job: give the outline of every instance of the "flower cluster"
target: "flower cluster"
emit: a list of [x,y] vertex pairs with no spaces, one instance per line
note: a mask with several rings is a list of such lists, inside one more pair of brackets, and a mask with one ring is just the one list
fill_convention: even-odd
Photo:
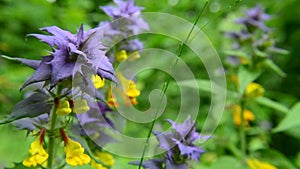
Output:
[[100,7],[104,12],[114,20],[113,22],[102,22],[98,25],[101,27],[104,27],[104,34],[105,40],[109,42],[110,46],[112,44],[120,43],[117,45],[120,49],[118,51],[124,50],[127,52],[132,52],[142,50],[143,44],[136,38],[131,40],[127,39],[131,36],[136,35],[144,30],[149,30],[148,24],[142,19],[141,14],[142,7],[135,6],[133,0],[128,0],[127,2],[120,0],[113,0],[118,6],[104,6]]
[[251,9],[246,11],[246,16],[236,20],[236,24],[240,24],[244,27],[238,32],[227,32],[225,33],[235,41],[232,45],[232,50],[227,51],[228,56],[226,61],[229,65],[234,66],[242,64],[248,66],[252,68],[261,69],[266,67],[272,69],[281,76],[285,74],[273,63],[271,59],[273,54],[284,54],[288,53],[284,50],[280,49],[275,46],[275,40],[272,35],[272,30],[266,26],[265,21],[272,19],[268,14],[264,13],[264,11],[261,6],[257,5],[257,6]]
[[[147,23],[141,18],[140,13],[143,8],[135,6],[133,0],[125,1],[115,0],[116,6],[109,6],[101,7],[106,14],[116,21],[110,22],[105,22],[103,34],[103,23],[100,23],[98,27],[85,31],[82,24],[75,34],[55,26],[45,27],[40,29],[48,34],[32,34],[28,35],[36,38],[50,46],[52,50],[40,60],[34,60],[18,58],[8,58],[12,60],[18,61],[36,70],[31,77],[26,80],[21,89],[35,83],[40,83],[37,90],[27,98],[17,104],[10,116],[1,122],[1,124],[17,120],[14,124],[21,129],[26,129],[30,132],[37,132],[41,133],[37,140],[32,143],[29,152],[30,156],[23,161],[24,166],[32,167],[41,166],[51,168],[63,165],[58,161],[54,161],[54,154],[53,149],[58,138],[61,138],[60,142],[64,142],[65,156],[65,162],[72,166],[79,166],[89,164],[95,168],[109,168],[114,165],[114,160],[112,156],[106,153],[102,152],[101,148],[94,143],[90,143],[90,145],[100,151],[93,153],[83,148],[82,143],[74,140],[87,139],[88,142],[88,136],[93,135],[95,140],[105,144],[114,140],[104,132],[104,128],[114,129],[114,124],[112,120],[108,118],[107,113],[112,112],[112,108],[116,107],[119,103],[109,84],[112,83],[120,83],[121,97],[127,105],[135,105],[139,103],[136,98],[140,95],[139,91],[134,80],[127,77],[121,72],[115,72],[113,65],[126,60],[133,61],[140,57],[140,51],[143,47],[142,43],[136,38],[132,39],[127,38],[137,34],[144,30],[149,29]],[[110,49],[115,45],[115,52]],[[42,147],[46,144],[47,150]],[[75,138],[70,139],[69,135]],[[70,130],[70,132],[64,132]]]
[[36,167],[38,165],[45,165],[47,161],[49,155],[43,147],[44,139],[45,130],[42,130],[39,137],[35,140],[37,141],[32,142],[31,145],[30,150],[29,148],[30,157],[26,158],[23,162],[23,165],[27,167]]
[[[50,56],[43,57],[41,61],[18,59],[23,63],[35,69],[36,69],[35,73],[26,81],[22,87],[23,88],[33,83],[40,82],[45,82],[50,83],[51,88],[52,87],[56,86],[58,82],[62,82],[73,78],[77,74],[82,77],[85,82],[89,82],[86,78],[89,73],[96,74],[105,79],[114,80],[114,70],[111,64],[108,59],[105,55],[105,49],[101,42],[102,35],[97,28],[85,32],[82,24],[77,33],[78,34],[73,34],[67,31],[61,29],[55,26],[47,27],[40,29],[45,31],[51,35],[33,34],[28,35],[33,36],[39,39],[43,42],[49,45],[54,50],[50,54]],[[73,84],[69,84],[70,87]]]
[[[143,44],[139,41],[137,37],[132,38],[130,37],[138,34],[145,30],[149,30],[148,24],[142,19],[141,14],[142,7],[135,6],[133,0],[125,1],[115,0],[116,6],[101,6],[100,8],[109,16],[114,20],[111,22],[100,22],[98,27],[104,31],[103,39],[103,43],[106,47],[110,49],[106,54],[110,59],[116,67],[120,63],[124,61],[133,61],[140,58],[140,53],[143,48]],[[111,87],[105,85],[104,79],[100,79],[96,76],[92,77],[95,87],[102,90],[106,90],[106,100],[108,104],[112,109],[119,106],[121,100],[118,100],[118,98],[122,98],[122,103],[127,106],[139,104],[136,98],[140,95],[140,91],[136,88],[136,82],[130,77],[126,77],[122,72],[118,71],[116,75],[117,82],[121,89],[119,92],[112,91]],[[116,92],[120,96],[116,96]]]
[[243,114],[243,118],[242,120],[241,117],[241,111],[242,111],[240,106],[238,105],[234,105],[231,107],[233,112],[233,117],[234,123],[238,126],[242,125],[241,124],[241,122],[243,119],[244,123],[244,126],[245,128],[249,128],[250,124],[249,123],[255,120],[255,117],[253,113],[249,110],[248,109],[244,110]]
[[[205,140],[209,138],[208,136],[202,136],[198,133],[196,131],[195,123],[191,120],[190,115],[182,124],[178,124],[171,120],[167,120],[171,125],[171,129],[169,132],[165,133],[154,131],[154,133],[158,139],[160,148],[166,151],[162,159],[151,159],[144,162],[142,166],[145,168],[154,169],[189,169],[188,161],[194,160],[195,161],[199,161],[200,157],[205,151],[200,147],[196,146],[194,142],[200,139]],[[136,165],[139,163],[133,162],[131,163]]]

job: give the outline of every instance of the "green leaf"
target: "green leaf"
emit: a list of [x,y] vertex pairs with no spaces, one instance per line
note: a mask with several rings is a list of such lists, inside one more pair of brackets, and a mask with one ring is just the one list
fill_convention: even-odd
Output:
[[286,77],[286,73],[282,71],[280,67],[273,62],[272,60],[268,59],[265,61],[265,65],[271,69],[280,76],[282,77]]
[[259,98],[255,99],[255,103],[256,101],[257,103],[262,105],[273,109],[284,113],[288,113],[289,112],[289,108],[282,104],[278,102],[276,102],[266,97],[257,97]]
[[3,124],[11,122],[22,118],[29,117],[35,117],[48,112],[51,110],[52,106],[53,105],[48,102],[47,101],[47,97],[45,94],[41,93],[34,93],[32,95],[17,103],[14,108],[10,115],[5,119],[1,121],[0,120],[0,124]]
[[244,58],[248,59],[247,54],[241,51],[232,50],[228,50],[223,52],[227,55],[229,55],[234,56],[242,58]]
[[23,162],[19,163],[15,163],[15,166],[11,168],[3,168],[6,169],[35,169],[32,167],[26,167],[21,163]]
[[[178,82],[178,85],[181,86],[181,85],[187,87],[195,88],[206,92],[211,92],[211,82],[208,80],[202,80],[198,79],[196,80],[187,80]],[[195,82],[197,82],[197,85],[195,85]]]
[[288,55],[290,52],[287,50],[279,48],[273,48],[272,51],[273,52],[284,55]]
[[275,166],[279,169],[297,169],[293,163],[292,165],[292,162],[282,154],[280,152],[273,149],[263,149],[256,152],[259,153],[260,161],[265,161]]
[[273,131],[275,132],[279,132],[284,131],[297,126],[300,126],[300,120],[299,122],[300,116],[300,102],[299,102],[295,104],[284,118],[279,124]]
[[259,76],[261,73],[261,71],[257,70],[250,70],[244,67],[240,67],[238,71],[238,79],[239,89],[239,93],[242,94],[245,90],[248,85],[249,84],[259,77]]
[[254,50],[255,55],[256,55],[262,58],[267,58],[267,53],[263,52],[259,50]]
[[[177,82],[179,86],[189,87],[199,89],[200,91],[211,92],[212,92],[212,87],[213,84],[215,87],[215,91],[213,91],[213,92],[217,92],[222,89],[222,87],[214,83],[213,81],[200,79],[195,79],[197,80],[186,80],[178,82]],[[226,90],[225,87],[224,90]]]
[[218,159],[218,160],[214,162],[210,168],[213,169],[224,169],[222,168],[227,169],[248,169],[248,166],[237,159],[233,157],[227,156],[223,156]]

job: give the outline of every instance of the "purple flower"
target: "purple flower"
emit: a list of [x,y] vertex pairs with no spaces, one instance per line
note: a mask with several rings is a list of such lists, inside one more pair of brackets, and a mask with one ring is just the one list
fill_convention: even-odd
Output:
[[114,2],[118,5],[117,7],[111,6],[104,6],[100,7],[106,14],[114,19],[117,19],[123,17],[131,17],[133,15],[139,15],[141,11],[142,9],[143,11],[143,7],[134,6],[134,1],[132,0],[125,1],[119,0],[114,0]]
[[264,11],[261,6],[257,5],[257,6],[251,9],[246,11],[246,17],[244,18],[240,18],[235,22],[242,24],[244,24],[249,32],[253,32],[257,28],[262,30],[266,32],[270,30],[271,29],[267,27],[264,22],[265,20],[269,20],[270,18],[270,16],[264,13]]
[[168,132],[165,134],[163,134],[159,132],[154,132],[154,133],[159,141],[159,144],[162,149],[167,150],[167,154],[165,155],[166,163],[166,169],[168,165],[170,168],[183,169],[187,169],[188,167],[186,163],[187,160],[192,160],[199,161],[200,157],[204,152],[202,148],[195,145],[194,142],[198,140],[199,139],[208,139],[208,137],[204,137],[202,136],[198,133],[196,131],[195,123],[191,121],[190,115],[182,124],[178,124],[171,120],[167,121],[172,125],[172,129]]
[[[182,124],[178,124],[171,120],[167,121],[173,126],[169,132],[165,133],[155,131],[153,132],[156,136],[159,142],[159,146],[166,151],[163,158],[157,158],[151,159],[144,161],[142,165],[144,168],[155,169],[189,169],[187,161],[192,160],[199,161],[200,157],[204,152],[202,148],[195,145],[193,143],[199,139],[207,140],[211,136],[202,136],[198,133],[196,131],[195,123],[191,121],[190,115]],[[128,163],[134,165],[139,165],[139,161],[135,161]]]
[[114,2],[118,5],[116,6],[104,6],[100,7],[107,15],[111,17],[114,21],[110,23],[109,29],[105,28],[109,30],[112,31],[107,34],[112,34],[111,32],[118,34],[118,29],[121,33],[119,34],[123,34],[123,37],[126,38],[130,36],[135,35],[139,33],[144,30],[149,30],[149,27],[147,23],[142,19],[140,15],[143,8],[142,7],[134,6],[134,1],[132,0],[125,1],[119,0],[114,0]]
[[73,77],[77,73],[83,77],[89,77],[89,73],[97,74],[102,77],[110,80],[114,80],[114,70],[111,64],[108,59],[105,55],[106,52],[104,47],[101,43],[102,34],[96,29],[92,29],[84,33],[83,24],[80,28],[77,33],[78,34],[73,34],[67,31],[61,29],[55,26],[47,27],[40,29],[48,33],[51,35],[33,34],[28,35],[33,36],[52,47],[53,51],[50,54],[50,56],[44,56],[37,67],[37,61],[31,60],[18,60],[23,63],[37,70],[35,72],[23,85],[22,88],[23,88],[30,84],[43,81],[49,81],[51,87],[55,86],[59,82]]
[[134,40],[130,40],[124,41],[122,44],[121,42],[120,49],[123,49],[129,52],[135,51],[139,51],[143,49],[144,47],[142,42],[137,39],[132,39]]

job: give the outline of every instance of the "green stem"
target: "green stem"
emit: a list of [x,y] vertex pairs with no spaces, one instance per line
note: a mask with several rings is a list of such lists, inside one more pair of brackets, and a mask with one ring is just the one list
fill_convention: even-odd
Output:
[[[207,0],[202,9],[199,13],[194,23],[185,40],[185,41],[180,43],[178,47],[176,52],[178,57],[175,61],[175,62],[171,67],[171,72],[173,72],[173,69],[177,64],[179,60],[178,58],[181,57],[183,50],[183,45],[188,43],[188,42],[193,31],[200,18],[202,14],[206,8],[208,4],[208,2]],[[148,146],[149,140],[155,124],[156,123],[156,119],[158,114],[158,111],[156,111],[155,114],[154,119],[151,124],[150,128],[148,132],[147,137],[144,148],[142,154],[139,164],[138,169],[141,169],[145,154]],[[169,78],[164,84],[162,88],[163,93],[165,94],[168,88],[168,87],[170,80]],[[159,111],[160,106],[159,104],[158,109]],[[163,96],[162,95],[161,102],[163,98]]]
[[240,131],[240,144],[242,153],[244,157],[246,156],[247,152],[247,145],[246,138],[245,123],[244,118],[245,102],[243,98],[240,105],[241,107],[241,111],[240,116],[241,120]]
[[55,104],[51,113],[51,118],[50,118],[51,120],[50,127],[49,131],[50,130],[49,140],[48,149],[48,153],[49,157],[48,158],[47,167],[48,169],[52,169],[53,167],[54,150],[55,146],[55,136],[53,135],[56,125],[57,116],[56,111],[56,106]]
[[[141,169],[144,158],[148,145],[150,137],[157,119],[158,111],[161,105],[161,101],[160,103],[158,107],[158,109],[155,113],[154,118],[151,124],[150,130],[148,132],[147,138],[145,144],[142,154],[141,161],[140,159],[139,168],[137,169]],[[169,82],[168,80],[167,82],[165,82],[163,87],[162,88],[163,93],[165,94],[167,90]],[[163,99],[163,94],[161,97],[161,100]]]

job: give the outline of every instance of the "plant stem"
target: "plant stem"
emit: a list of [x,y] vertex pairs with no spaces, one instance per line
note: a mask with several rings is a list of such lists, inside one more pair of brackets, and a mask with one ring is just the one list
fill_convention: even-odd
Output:
[[[208,4],[208,2],[207,0],[202,9],[199,13],[194,23],[185,40],[185,41],[180,43],[177,49],[176,53],[178,57],[175,61],[174,65],[171,66],[171,72],[173,72],[173,68],[175,67],[179,60],[178,58],[180,58],[182,54],[183,50],[183,45],[188,43],[188,42],[193,31],[200,18],[202,14],[206,8]],[[138,169],[141,169],[144,158],[151,134],[153,130],[154,126],[155,125],[158,111],[157,111],[155,113],[154,119],[151,124],[151,126],[148,132],[147,137],[144,148],[142,154],[139,164]],[[162,88],[163,93],[165,94],[168,88],[168,87],[170,80],[169,78],[164,84]],[[161,98],[161,102],[163,97],[163,95]],[[159,110],[160,105],[159,104],[158,110]]]
[[246,156],[247,152],[247,144],[246,139],[245,124],[244,117],[245,103],[244,98],[242,98],[240,106],[241,106],[241,111],[240,116],[241,120],[240,131],[240,144],[242,153],[244,157]]
[[50,132],[48,148],[48,156],[49,154],[47,165],[47,169],[52,169],[53,167],[54,147],[55,149],[55,136],[53,135],[52,134],[55,129],[56,125],[57,116],[56,111],[56,104],[55,106],[54,104],[53,109],[51,113],[50,120],[51,118],[50,126],[50,130],[49,128]]

